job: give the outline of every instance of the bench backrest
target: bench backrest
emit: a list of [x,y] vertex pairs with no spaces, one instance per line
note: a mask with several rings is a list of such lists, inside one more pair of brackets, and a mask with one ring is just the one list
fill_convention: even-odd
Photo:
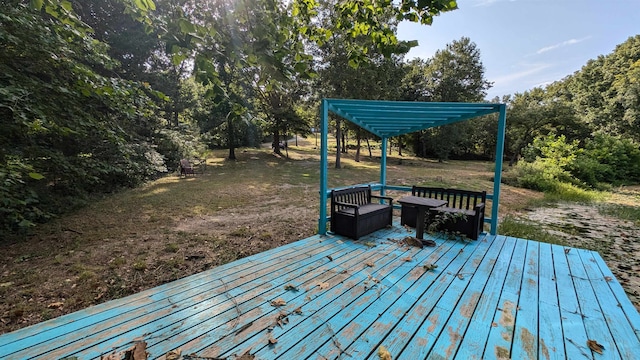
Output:
[[450,189],[430,187],[426,187],[412,186],[412,195],[415,196],[426,197],[448,201],[447,207],[471,210],[476,206],[486,202],[486,191],[479,192],[475,191],[456,189]]
[[355,187],[337,190],[332,190],[331,195],[331,199],[332,203],[337,201],[356,205],[363,205],[371,203],[371,186],[361,186],[359,187]]

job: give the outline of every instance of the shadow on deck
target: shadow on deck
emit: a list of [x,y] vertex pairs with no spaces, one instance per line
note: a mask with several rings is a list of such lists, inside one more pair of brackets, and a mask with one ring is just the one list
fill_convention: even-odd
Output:
[[[378,359],[378,350],[383,345],[395,359],[579,359],[583,358],[632,359],[640,354],[640,316],[611,272],[596,252],[501,236],[482,235],[477,241],[435,239],[437,246],[420,249],[403,244],[400,240],[414,232],[397,225],[355,241],[337,236],[314,236],[145,291],[0,336],[0,359],[44,358],[95,358],[114,353],[121,355],[136,344],[144,342],[150,358],[165,358],[169,351],[180,349],[184,358],[233,359],[245,353],[255,355],[255,359]],[[602,355],[596,354],[586,345],[589,339],[603,345]]]

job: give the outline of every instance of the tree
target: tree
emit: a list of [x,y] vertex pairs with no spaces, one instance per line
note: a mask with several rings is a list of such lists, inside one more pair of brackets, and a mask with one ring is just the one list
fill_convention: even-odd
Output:
[[[484,78],[484,69],[480,57],[480,52],[475,43],[465,36],[460,39],[448,44],[444,50],[438,50],[432,59],[426,61],[416,60],[409,63],[407,72],[403,82],[403,100],[447,102],[474,102],[481,101],[486,95],[486,91],[493,85]],[[425,156],[427,152],[434,154],[440,161],[448,159],[453,152],[464,152],[470,145],[464,144],[466,139],[470,139],[473,128],[472,122],[465,122],[441,126],[417,133],[414,143],[415,153]]]

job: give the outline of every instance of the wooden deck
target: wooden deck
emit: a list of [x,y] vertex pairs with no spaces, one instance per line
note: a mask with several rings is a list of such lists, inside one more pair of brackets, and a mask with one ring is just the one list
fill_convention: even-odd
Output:
[[[484,236],[473,242],[437,239],[437,246],[420,249],[396,242],[411,233],[399,226],[374,233],[356,242],[336,236],[314,236],[121,299],[109,302],[0,336],[0,359],[50,358],[88,359],[129,349],[138,342],[145,341],[150,358],[164,358],[169,351],[180,348],[184,358],[233,359],[246,352],[260,359],[378,359],[378,348],[383,344],[395,359],[636,359],[640,357],[640,316],[600,256],[595,252],[500,236]],[[593,339],[604,346],[603,355],[593,353],[586,344]]]

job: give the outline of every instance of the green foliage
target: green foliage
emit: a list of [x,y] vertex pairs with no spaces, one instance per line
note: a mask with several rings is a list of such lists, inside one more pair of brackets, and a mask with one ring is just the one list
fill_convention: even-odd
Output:
[[640,206],[634,206],[615,204],[600,204],[598,207],[598,211],[603,214],[613,216],[617,218],[634,222],[636,226],[640,226]]
[[511,216],[507,216],[500,221],[498,232],[500,234],[525,239],[535,239],[538,241],[560,245],[566,245],[566,242],[560,237],[552,234],[546,231],[538,224],[523,221]]

